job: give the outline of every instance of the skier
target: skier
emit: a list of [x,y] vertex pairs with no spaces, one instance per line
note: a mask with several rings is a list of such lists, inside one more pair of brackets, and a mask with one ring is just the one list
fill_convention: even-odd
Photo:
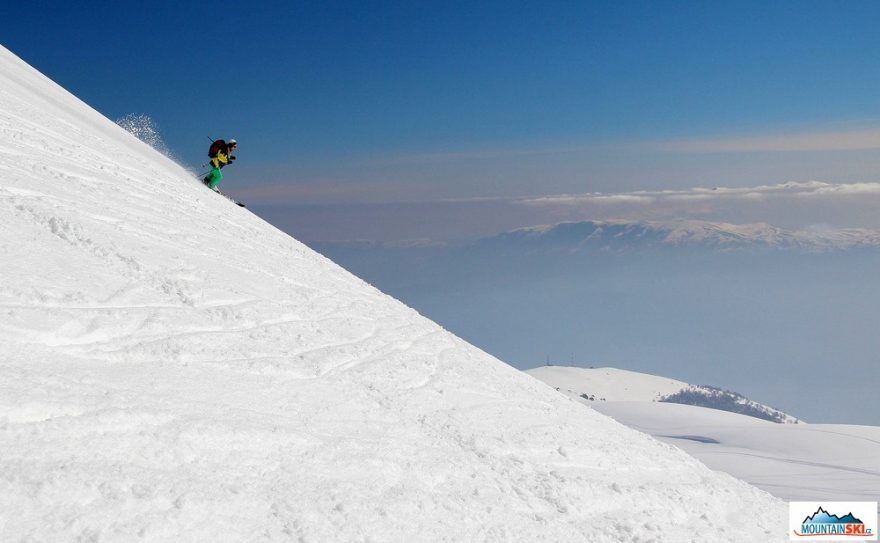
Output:
[[204,183],[214,190],[223,177],[221,171],[222,168],[236,159],[232,153],[237,146],[237,140],[231,139],[227,142],[221,139],[212,142],[208,153],[210,160],[211,169],[208,175],[203,179]]

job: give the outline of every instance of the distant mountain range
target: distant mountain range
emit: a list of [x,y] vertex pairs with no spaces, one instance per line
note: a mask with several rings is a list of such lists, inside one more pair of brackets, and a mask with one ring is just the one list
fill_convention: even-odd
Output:
[[442,251],[452,250],[541,251],[586,252],[597,251],[613,253],[655,248],[706,249],[725,251],[750,250],[796,250],[813,253],[860,249],[880,249],[880,230],[855,228],[837,229],[832,228],[786,229],[765,223],[735,224],[694,220],[647,221],[605,220],[589,220],[524,227],[504,232],[462,245],[429,239],[420,239],[389,241],[353,240],[318,242],[311,244],[317,249],[334,253],[338,251]]
[[710,248],[724,250],[753,249],[794,249],[817,252],[863,248],[880,248],[880,231],[865,229],[827,229],[789,230],[762,223],[740,225],[692,220],[673,221],[593,221],[569,222],[516,229],[479,241],[478,245],[487,248],[560,249],[573,251],[582,250],[596,250],[615,251],[655,247]]

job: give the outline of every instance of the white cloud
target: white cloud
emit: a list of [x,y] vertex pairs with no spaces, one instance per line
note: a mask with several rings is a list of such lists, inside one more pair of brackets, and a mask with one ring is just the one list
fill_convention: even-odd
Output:
[[775,185],[765,185],[753,187],[715,187],[711,188],[697,187],[681,190],[637,191],[622,193],[593,193],[549,196],[520,200],[521,205],[579,205],[587,203],[627,203],[648,205],[665,202],[680,202],[740,199],[758,199],[787,198],[803,196],[828,197],[837,195],[872,194],[880,195],[880,183],[834,184],[816,181],[796,183],[792,182]]

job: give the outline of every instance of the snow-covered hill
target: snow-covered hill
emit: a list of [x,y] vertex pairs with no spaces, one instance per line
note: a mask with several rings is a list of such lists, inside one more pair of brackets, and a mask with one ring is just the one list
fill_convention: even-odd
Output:
[[184,171],[0,47],[0,452],[0,541],[615,541],[785,541],[785,504],[748,484],[710,470],[679,450],[619,424],[476,349],[249,213],[212,193]]
[[[677,380],[614,368],[582,368],[549,366],[526,370],[529,374],[547,383],[569,397],[577,399],[635,429],[649,433],[658,439],[681,448],[715,469],[734,475],[784,499],[794,501],[831,500],[880,501],[880,428],[873,426],[818,424],[776,424],[755,417],[696,406],[657,401],[680,390],[699,388]],[[596,401],[585,399],[594,393]],[[794,417],[786,416],[788,422],[795,422]]]
[[738,394],[712,387],[689,384],[681,381],[643,373],[613,368],[590,368],[555,366],[543,366],[526,370],[526,372],[569,396],[590,402],[597,401],[662,402],[696,405],[740,413],[775,422],[790,423],[799,423],[797,418],[773,408],[748,399]]
[[711,467],[749,482],[785,500],[794,501],[826,500],[831,501],[880,501],[880,427],[837,424],[777,424],[748,416],[695,406],[667,403],[627,402],[596,402],[592,407],[637,430],[649,433],[658,439],[681,448]]
[[569,222],[516,229],[481,241],[480,246],[506,249],[625,250],[664,247],[731,250],[738,249],[795,249],[814,252],[863,248],[880,249],[880,231],[865,229],[840,229],[788,230],[762,223],[741,225],[693,220],[674,221],[597,221]]
[[689,383],[654,375],[609,367],[597,368],[587,368],[563,366],[538,366],[525,372],[567,395],[588,400],[592,398],[596,401],[631,401],[654,402],[664,396],[676,393],[689,387]]

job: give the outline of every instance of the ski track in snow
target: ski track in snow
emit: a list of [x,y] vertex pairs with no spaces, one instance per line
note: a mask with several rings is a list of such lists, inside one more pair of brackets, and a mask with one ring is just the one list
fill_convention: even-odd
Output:
[[455,541],[728,542],[786,541],[784,503],[729,476],[713,472],[679,450],[615,423],[472,347],[242,209],[208,191],[187,172],[120,129],[0,47],[0,455],[0,541]]

